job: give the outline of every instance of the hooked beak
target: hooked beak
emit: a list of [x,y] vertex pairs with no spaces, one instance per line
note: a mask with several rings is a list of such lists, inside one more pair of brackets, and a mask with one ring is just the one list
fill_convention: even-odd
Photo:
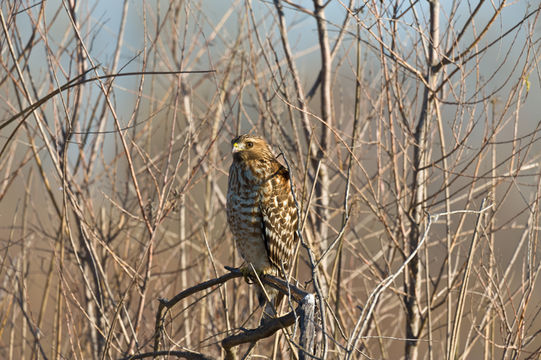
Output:
[[234,144],[233,142],[232,153],[236,153],[240,151],[241,151],[241,145],[239,143],[235,142]]

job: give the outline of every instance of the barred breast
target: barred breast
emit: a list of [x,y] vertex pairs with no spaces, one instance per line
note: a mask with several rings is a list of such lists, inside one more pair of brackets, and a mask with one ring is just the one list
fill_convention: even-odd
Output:
[[268,257],[263,231],[263,220],[260,208],[260,186],[252,182],[251,179],[247,178],[250,174],[243,170],[240,165],[233,163],[230,169],[229,180],[229,184],[227,196],[227,219],[237,247],[240,254],[246,263],[253,265],[256,271],[267,273],[271,271],[272,267]]

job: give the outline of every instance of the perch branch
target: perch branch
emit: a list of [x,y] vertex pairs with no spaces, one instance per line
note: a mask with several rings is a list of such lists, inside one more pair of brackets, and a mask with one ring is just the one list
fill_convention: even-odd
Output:
[[[255,329],[245,330],[238,334],[227,337],[221,341],[226,354],[226,359],[234,359],[232,348],[240,344],[252,342],[271,336],[280,329],[290,326],[300,319],[301,327],[300,347],[302,351],[299,357],[303,359],[305,353],[312,353],[315,330],[314,322],[315,304],[315,298],[313,294],[304,291],[282,279],[269,275],[265,275],[258,278],[262,283],[276,289],[300,304],[296,309],[281,317],[271,319]],[[159,299],[159,306],[156,315],[154,351],[147,356],[164,352],[159,349],[165,314],[168,310],[185,298],[189,296],[214,286],[222,284],[231,279],[245,276],[238,268],[225,267],[230,272],[220,277],[203,282],[187,289],[179,293],[169,300],[165,299]],[[166,351],[167,354],[188,358],[196,358],[207,359],[204,355],[198,353],[184,352],[178,352],[179,355]],[[125,359],[135,359],[135,357],[128,357]]]

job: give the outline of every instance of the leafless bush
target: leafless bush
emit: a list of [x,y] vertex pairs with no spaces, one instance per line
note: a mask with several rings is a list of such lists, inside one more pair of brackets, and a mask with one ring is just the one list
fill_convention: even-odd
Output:
[[[301,222],[299,230],[302,237],[291,283],[317,295],[316,358],[486,358],[538,358],[541,353],[539,215],[541,169],[539,163],[540,34],[538,2],[342,1],[236,1],[231,3],[200,1],[144,2],[2,1],[1,5],[0,62],[1,130],[0,179],[2,261],[0,267],[0,356],[7,359],[108,358],[170,356],[221,358],[223,339],[259,325],[259,311],[249,286],[239,278],[184,299],[169,309],[157,334],[155,326],[160,298],[169,298],[189,287],[225,274],[224,266],[241,265],[225,221],[225,191],[230,160],[229,140],[240,132],[253,132],[266,137],[294,175]],[[280,358],[303,356],[295,328],[282,330],[253,348],[243,344],[238,352]]]

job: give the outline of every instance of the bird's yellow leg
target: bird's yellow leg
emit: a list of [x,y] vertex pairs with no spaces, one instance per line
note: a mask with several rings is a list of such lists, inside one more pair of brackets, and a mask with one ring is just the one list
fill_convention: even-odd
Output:
[[260,278],[265,275],[273,273],[271,268],[267,268],[260,270],[256,270],[252,264],[250,263],[248,264],[244,263],[240,268],[239,266],[239,270],[243,275],[245,280],[248,284],[252,284],[255,282],[261,283]]
[[249,284],[253,284],[254,283],[253,278],[254,280],[254,274],[255,274],[252,266],[250,265],[246,265],[245,263],[245,265],[240,267],[239,270],[243,275],[245,282]]

